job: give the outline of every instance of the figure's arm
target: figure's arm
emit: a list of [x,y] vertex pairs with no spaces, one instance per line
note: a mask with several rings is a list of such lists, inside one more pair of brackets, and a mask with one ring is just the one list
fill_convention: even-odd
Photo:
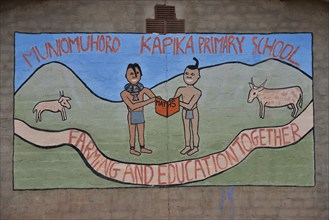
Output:
[[196,93],[198,94],[193,95],[189,103],[183,102],[181,100],[180,105],[180,106],[185,107],[183,108],[189,109],[189,110],[193,108],[196,103],[197,103],[201,96],[201,93]]
[[128,98],[127,93],[126,95],[123,91],[121,94],[121,97],[122,99],[129,109],[134,110],[145,106],[155,101],[155,97],[153,97],[147,100],[134,103]]
[[154,98],[155,96],[156,95],[152,92],[153,91],[147,88],[144,88],[145,91],[144,91],[146,95],[150,98]]
[[180,97],[182,95],[180,87],[176,90],[174,97],[175,98]]

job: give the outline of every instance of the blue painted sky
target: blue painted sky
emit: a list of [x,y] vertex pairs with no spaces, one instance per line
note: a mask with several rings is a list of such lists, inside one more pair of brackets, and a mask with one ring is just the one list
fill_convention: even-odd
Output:
[[[229,62],[240,62],[251,65],[271,58],[278,59],[301,70],[312,78],[312,33],[256,34],[169,34],[165,35],[151,34],[97,33],[28,34],[24,33],[15,33],[15,92],[41,65],[55,61],[60,62],[71,68],[87,85],[97,95],[105,99],[116,101],[120,101],[120,93],[127,82],[124,76],[128,63],[137,63],[141,66],[143,74],[142,82],[146,87],[151,87],[183,72],[187,65],[194,64],[193,57],[197,57],[200,62],[200,67],[204,67]],[[87,47],[87,39],[91,37],[100,43],[97,51],[97,44],[93,44],[87,51],[78,51],[77,44],[71,44],[73,50],[69,51],[68,40],[81,39],[83,49]],[[57,57],[53,50],[49,50],[52,55],[46,58],[46,46],[47,42],[56,50],[56,46],[60,45],[63,53]],[[269,46],[264,50],[266,42],[268,46],[276,45],[271,54]],[[179,49],[175,50],[174,44],[181,41]],[[146,42],[143,50],[141,54],[141,42]],[[40,56],[36,55],[38,51],[45,57],[44,61]],[[164,44],[167,44],[164,51],[160,50]],[[25,59],[23,54],[32,54]],[[214,38],[218,40],[216,47]],[[113,51],[110,50],[114,41]],[[151,53],[154,44],[154,54]],[[118,46],[120,40],[120,49]],[[31,53],[33,47],[34,52]]]

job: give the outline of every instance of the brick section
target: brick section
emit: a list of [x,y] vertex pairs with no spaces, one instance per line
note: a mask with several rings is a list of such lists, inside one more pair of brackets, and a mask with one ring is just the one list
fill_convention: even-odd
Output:
[[328,131],[328,65],[329,37],[328,24],[329,3],[322,1],[269,1],[265,0],[229,1],[198,0],[166,1],[166,4],[175,6],[177,17],[186,19],[186,32],[256,33],[279,32],[313,32],[314,76],[315,132],[316,187],[235,187],[232,196],[233,203],[225,196],[223,207],[219,204],[223,195],[229,187],[203,187],[128,189],[17,191],[12,190],[13,108],[14,41],[14,31],[39,33],[40,32],[145,32],[145,19],[154,16],[154,4],[163,4],[163,1],[134,0],[128,1],[108,1],[9,1],[0,3],[0,88],[1,92],[0,103],[0,165],[1,179],[0,190],[1,196],[0,219],[144,219],[201,219],[205,220],[222,219],[243,220],[247,219],[260,220],[278,219],[307,220],[311,219],[324,220],[328,219]]
[[164,33],[167,28],[166,27],[166,21],[164,20],[147,19],[146,19],[146,33]]
[[184,32],[185,28],[185,20],[179,19],[181,20],[168,20],[167,23],[167,33],[180,33]]
[[155,19],[146,19],[146,33],[161,33],[165,34],[166,33],[184,33],[185,31],[185,20],[183,19],[176,19],[175,6],[160,5],[158,4],[154,7],[155,13]]
[[164,20],[174,20],[176,19],[175,6],[160,5],[156,5],[155,8],[155,19]]

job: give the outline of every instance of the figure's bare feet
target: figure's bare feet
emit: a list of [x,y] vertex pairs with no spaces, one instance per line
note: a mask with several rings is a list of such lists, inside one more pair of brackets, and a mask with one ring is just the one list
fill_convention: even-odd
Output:
[[189,156],[190,156],[199,151],[198,148],[199,147],[195,147],[186,154]]
[[137,156],[140,156],[142,154],[134,149],[130,149],[130,154]]
[[185,148],[184,149],[180,151],[180,154],[184,155],[191,150],[191,147],[189,146],[185,146]]
[[153,151],[144,147],[142,148],[140,148],[141,153],[151,154],[152,152]]

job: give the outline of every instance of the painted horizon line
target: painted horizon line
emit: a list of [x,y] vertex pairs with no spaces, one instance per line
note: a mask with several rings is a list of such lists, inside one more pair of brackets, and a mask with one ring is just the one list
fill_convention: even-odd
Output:
[[[35,70],[18,88],[14,88],[14,96],[18,93],[21,88],[35,75],[38,70],[47,65],[54,63],[60,64],[62,65],[71,71],[74,75],[85,87],[85,88],[95,96],[100,99],[106,101],[114,103],[120,103],[124,101],[120,100],[113,100],[105,98],[100,95],[96,94],[78,75],[78,74],[67,65],[61,62],[57,61],[52,61],[41,65],[37,68]],[[248,64],[243,62],[237,61],[231,61],[202,67],[198,68],[201,70],[205,69],[219,66],[227,64],[241,64],[243,65],[252,67],[272,60],[277,61],[283,64],[285,64],[298,70],[304,75],[313,81],[313,77],[309,75],[302,70],[295,66],[279,59],[271,58],[258,62],[253,64]],[[168,82],[177,77],[182,75],[184,73],[179,73],[166,80],[160,82],[149,88],[153,89],[160,85]],[[15,73],[14,75],[14,86],[15,84]]]

